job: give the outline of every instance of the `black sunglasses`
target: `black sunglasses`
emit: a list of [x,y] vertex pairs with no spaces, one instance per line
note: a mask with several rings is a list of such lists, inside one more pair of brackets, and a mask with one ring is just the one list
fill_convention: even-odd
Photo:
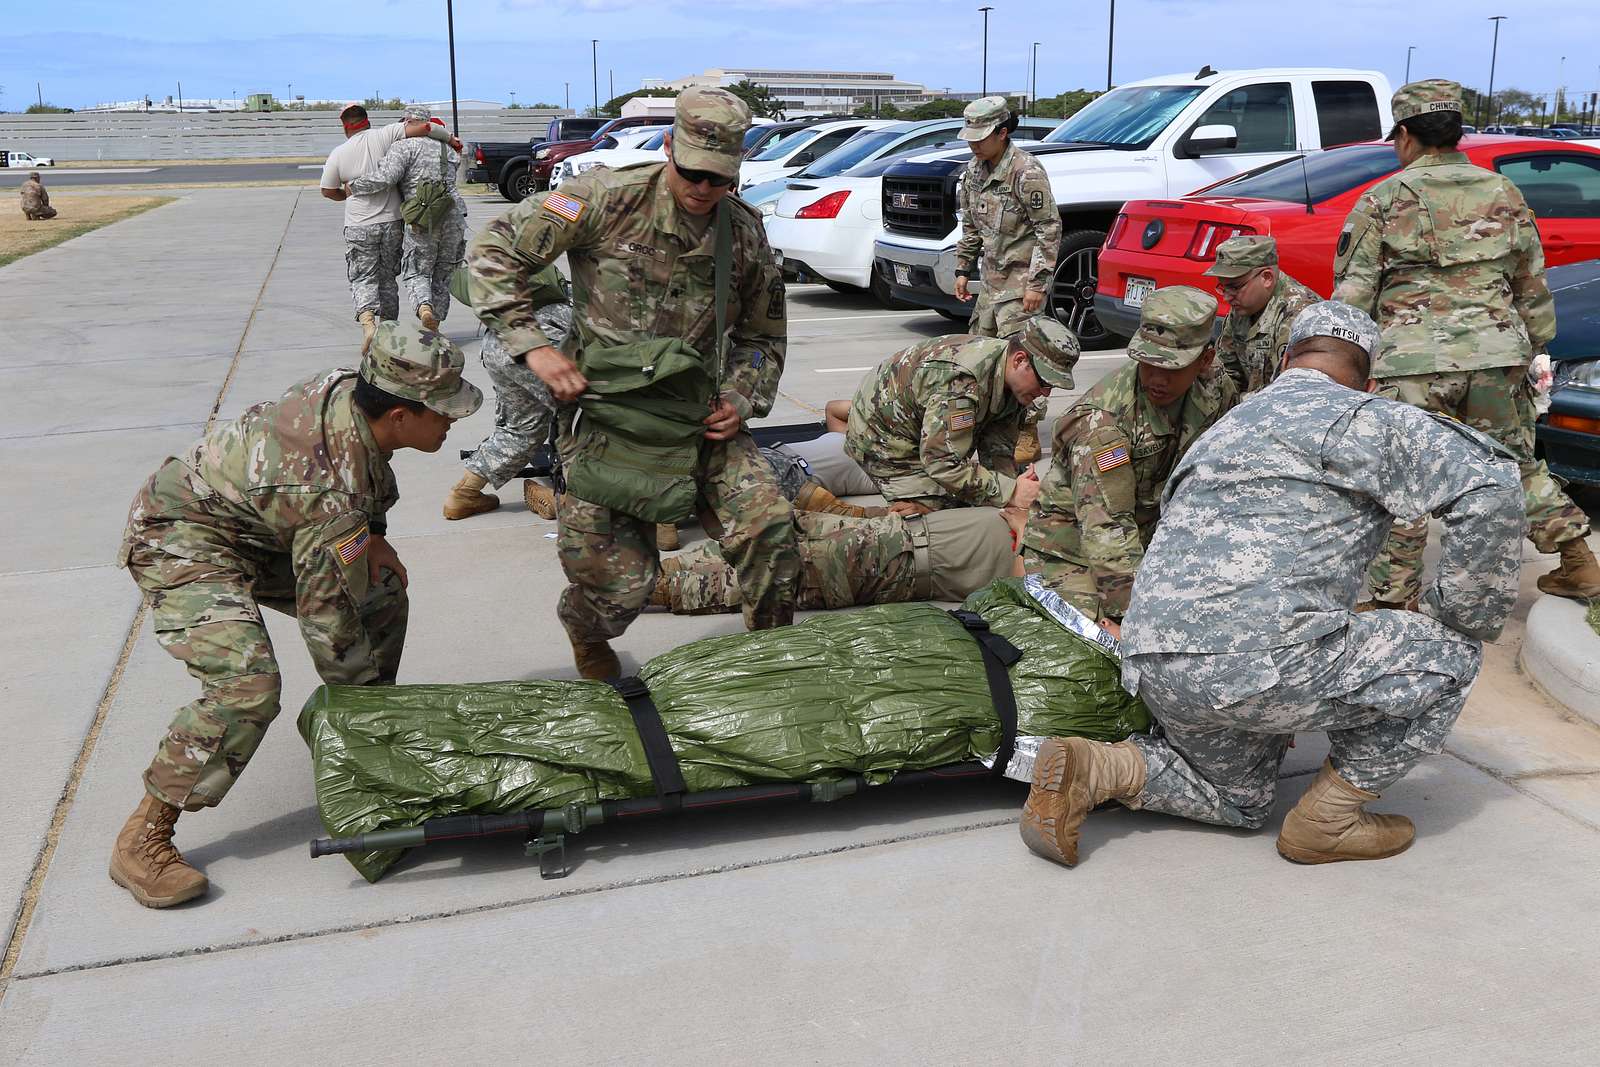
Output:
[[672,162],[679,175],[690,184],[699,184],[704,183],[716,188],[728,187],[734,183],[736,177],[724,175],[709,171],[686,168],[681,165],[673,157]]

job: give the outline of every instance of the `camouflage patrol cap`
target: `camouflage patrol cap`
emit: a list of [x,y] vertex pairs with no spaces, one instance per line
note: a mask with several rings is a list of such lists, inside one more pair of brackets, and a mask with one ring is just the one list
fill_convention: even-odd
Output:
[[974,101],[966,106],[963,113],[965,124],[958,134],[959,139],[967,141],[979,141],[990,135],[998,126],[1010,117],[1010,109],[1004,96],[986,96]]
[[1385,140],[1392,140],[1400,123],[1407,119],[1438,112],[1453,112],[1459,115],[1463,112],[1463,92],[1458,82],[1444,79],[1428,79],[1406,84],[1394,93],[1392,99],[1392,109],[1394,125]]
[[1144,302],[1138,329],[1128,346],[1129,358],[1152,366],[1167,369],[1182,369],[1193,363],[1212,342],[1212,331],[1219,304],[1214,296],[1194,287],[1178,285],[1161,288],[1150,294]]
[[432,118],[430,109],[423,105],[417,104],[413,104],[406,107],[403,112],[403,118],[407,121],[419,120],[423,121],[427,121]]
[[1204,275],[1230,279],[1240,277],[1262,267],[1275,266],[1279,263],[1275,239],[1265,235],[1239,235],[1222,242],[1216,249],[1216,262]]
[[1017,342],[1032,358],[1035,372],[1044,383],[1053,387],[1071,389],[1075,387],[1072,370],[1080,357],[1081,351],[1078,339],[1073,332],[1052,315],[1038,314],[1026,320],[1016,338]]
[[728,177],[737,177],[743,150],[743,139],[751,124],[750,110],[743,100],[724,89],[713,87],[693,87],[680,92],[676,99],[671,152],[675,165],[692,170],[704,170]]
[[1331,337],[1357,345],[1367,353],[1369,360],[1376,356],[1380,339],[1380,330],[1374,321],[1362,310],[1338,301],[1329,300],[1312,304],[1300,312],[1292,322],[1288,343],[1290,349],[1300,341],[1313,337]]
[[460,348],[436,331],[426,330],[415,324],[387,320],[380,323],[367,353],[362,360],[360,376],[370,384],[398,397],[419,402],[435,412],[452,419],[466,418],[477,410],[483,401],[482,391],[462,377],[464,358]]

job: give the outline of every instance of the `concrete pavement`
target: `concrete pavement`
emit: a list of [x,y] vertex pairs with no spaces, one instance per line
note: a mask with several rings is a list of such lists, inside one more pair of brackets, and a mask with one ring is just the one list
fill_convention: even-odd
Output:
[[[320,178],[321,166],[287,163],[220,165],[187,165],[179,164],[153,166],[88,168],[41,168],[40,175],[47,189],[66,188],[81,186],[128,185],[209,184],[301,181],[315,188]],[[29,171],[19,168],[0,168],[0,187],[20,185]]]
[[[295,188],[188,192],[172,204],[0,269],[0,305],[12,342],[0,356],[0,455],[15,505],[7,522],[0,719],[9,739],[9,819],[0,824],[0,899],[25,919],[0,996],[0,1063],[143,1063],[172,1056],[174,1040],[226,1041],[231,1061],[439,1062],[505,1056],[637,1062],[995,1059],[1040,1062],[1177,1058],[1212,1064],[1345,1059],[1586,1062],[1599,1036],[1600,731],[1540,696],[1514,664],[1541,559],[1529,555],[1517,620],[1497,646],[1450,745],[1379,804],[1417,819],[1419,843],[1396,861],[1300,869],[1279,860],[1268,830],[1244,835],[1121,810],[1093,816],[1080,868],[1067,872],[1031,856],[1015,839],[1021,786],[953,786],[581,835],[570,878],[545,883],[510,841],[466,844],[419,853],[374,887],[339,859],[308,860],[304,842],[319,833],[305,752],[291,719],[316,680],[291,619],[269,619],[284,674],[285,714],[224,806],[182,819],[177,842],[214,880],[210,898],[166,913],[137,908],[104,874],[112,836],[140,794],[139,776],[175,707],[193,698],[193,683],[155,643],[131,582],[110,564],[128,501],[144,476],[203,427],[330,365],[351,364],[359,338],[344,281],[338,206]],[[488,408],[457,428],[439,455],[401,454],[391,536],[412,574],[412,624],[402,682],[574,675],[551,611],[562,581],[547,523],[526,511],[513,481],[497,513],[449,524],[438,505],[493,416]],[[935,314],[878,312],[867,301],[809,287],[791,290],[791,354],[774,420],[806,420],[891,350],[948,328]],[[618,643],[626,666],[698,636],[737,631],[738,618],[647,615]],[[1278,821],[1326,747],[1304,736],[1288,762]],[[480,386],[473,319],[458,311],[447,322]],[[1083,388],[1120,363],[1114,352],[1085,357]],[[472,203],[474,226],[505,209],[496,197]]]

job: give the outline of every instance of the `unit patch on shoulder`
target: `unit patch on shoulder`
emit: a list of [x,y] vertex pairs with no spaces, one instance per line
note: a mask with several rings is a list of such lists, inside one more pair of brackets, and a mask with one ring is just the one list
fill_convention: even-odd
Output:
[[1043,191],[1035,189],[1030,192],[1029,198],[1029,202],[1031,210],[1036,211],[1042,210],[1044,203]]
[[369,528],[366,524],[356,531],[336,543],[334,547],[335,552],[341,564],[348,567],[363,555],[369,544]]
[[577,223],[587,208],[587,204],[573,196],[556,191],[552,191],[546,195],[541,204],[542,209],[569,222]]
[[1097,469],[1102,473],[1110,471],[1129,464],[1130,460],[1129,451],[1125,445],[1115,445],[1097,451],[1093,454]]

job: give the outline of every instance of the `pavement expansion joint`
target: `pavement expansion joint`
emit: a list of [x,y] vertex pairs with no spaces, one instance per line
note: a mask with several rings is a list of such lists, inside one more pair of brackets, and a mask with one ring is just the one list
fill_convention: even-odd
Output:
[[1509,787],[1521,795],[1538,803],[1542,806],[1591,831],[1600,832],[1600,824],[1557,805],[1525,787],[1523,783],[1551,777],[1563,777],[1560,773],[1537,772],[1514,774],[1503,772],[1446,748],[1442,754],[1451,756],[1466,765]]

